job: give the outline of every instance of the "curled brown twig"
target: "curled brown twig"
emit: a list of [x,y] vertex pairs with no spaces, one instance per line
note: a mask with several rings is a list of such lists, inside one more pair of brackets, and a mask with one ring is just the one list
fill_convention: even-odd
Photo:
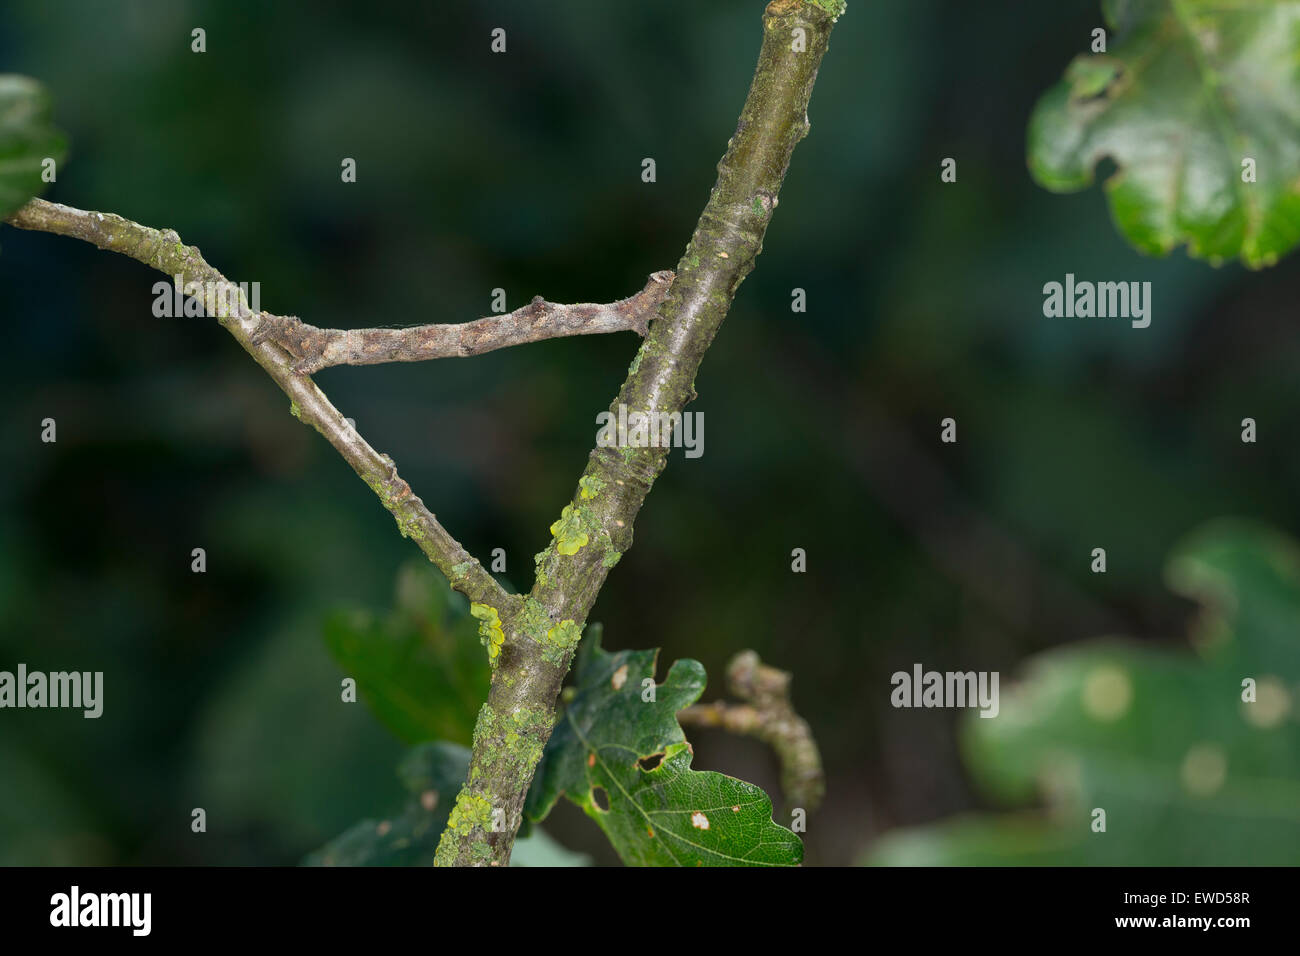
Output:
[[678,719],[683,726],[716,727],[737,734],[755,737],[770,746],[776,754],[782,769],[782,790],[790,806],[812,811],[819,805],[824,794],[824,777],[820,753],[808,723],[795,711],[790,698],[791,674],[762,663],[756,652],[747,650],[736,655],[728,665],[727,679],[730,692],[744,703],[715,702],[693,705],[678,713]]

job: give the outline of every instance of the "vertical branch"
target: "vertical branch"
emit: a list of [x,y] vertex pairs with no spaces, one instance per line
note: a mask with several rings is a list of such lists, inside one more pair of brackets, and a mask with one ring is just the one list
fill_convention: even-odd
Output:
[[[632,543],[633,523],[656,477],[667,464],[667,441],[659,447],[596,447],[573,497],[551,529],[554,539],[537,558],[537,577],[531,593],[516,608],[496,608],[505,637],[486,702],[477,720],[470,771],[437,850],[437,865],[507,865],[530,781],[553,725],[554,706],[588,614],[610,570]],[[620,405],[653,416],[677,416],[695,396],[695,375],[741,284],[756,262],[794,148],[810,129],[806,110],[835,19],[845,10],[841,0],[772,0],[763,16],[763,39],[756,69],[736,130],[718,167],[718,178],[677,269],[675,279],[611,409],[616,416]]]

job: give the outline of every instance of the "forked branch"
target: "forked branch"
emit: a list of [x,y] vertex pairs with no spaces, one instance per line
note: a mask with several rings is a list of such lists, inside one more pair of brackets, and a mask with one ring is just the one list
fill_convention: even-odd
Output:
[[809,130],[806,110],[834,22],[844,10],[843,0],[771,0],[763,16],[763,40],[757,66],[737,128],[718,167],[718,179],[675,273],[656,273],[642,293],[610,306],[559,306],[537,301],[512,314],[459,325],[348,332],[318,329],[291,318],[251,310],[245,296],[172,231],[155,230],[116,216],[33,200],[6,221],[15,227],[72,236],[131,257],[199,288],[224,290],[207,308],[291,399],[292,413],[318,430],[377,494],[405,536],[411,537],[502,638],[486,703],[477,717],[469,778],[456,801],[436,854],[438,865],[507,865],[526,794],[553,725],[554,707],[582,628],[609,571],[631,544],[633,522],[667,458],[669,445],[596,448],[537,565],[537,578],[529,596],[508,594],[444,528],[399,475],[391,458],[374,450],[313,383],[308,373],[328,366],[473,354],[540,338],[633,328],[645,337],[612,410],[622,405],[652,417],[678,415],[695,396],[694,378],[741,282],[756,262],[794,148]]
[[414,540],[456,588],[476,603],[509,603],[513,597],[451,536],[397,472],[393,459],[373,449],[308,376],[294,369],[291,355],[265,332],[266,327],[284,321],[283,317],[252,311],[242,290],[203,260],[198,248],[184,245],[175,231],[153,229],[112,214],[89,212],[35,198],[5,221],[16,227],[82,239],[102,249],[124,254],[210,294],[209,312],[265,370],[290,399],[292,413],[321,434],[372,489],[394,517],[402,534]]

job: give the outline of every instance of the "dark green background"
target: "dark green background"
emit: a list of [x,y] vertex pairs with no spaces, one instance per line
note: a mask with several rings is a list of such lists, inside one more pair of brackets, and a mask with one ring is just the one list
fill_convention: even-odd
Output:
[[[837,27],[765,249],[696,381],[706,425],[703,458],[672,457],[594,611],[610,649],[652,647],[702,660],[718,686],[726,659],[746,646],[796,675],[795,696],[825,751],[829,797],[806,833],[808,863],[849,863],[883,830],[980,806],[957,757],[953,712],[891,710],[889,674],[912,668],[1002,670],[1045,647],[1111,631],[1181,648],[1189,608],[1161,585],[1165,552],[1204,519],[1233,513],[1296,529],[1297,260],[1263,273],[1137,256],[1113,230],[1100,189],[1065,198],[1036,188],[1024,168],[1024,126],[1034,102],[1101,23],[1094,0],[1049,3],[874,0],[853,5]],[[105,717],[91,722],[71,712],[0,711],[0,863],[291,863],[358,819],[401,803],[394,768],[403,749],[363,707],[338,704],[339,673],[319,637],[323,615],[340,604],[387,608],[397,567],[418,552],[330,447],[288,415],[287,400],[213,321],[151,316],[153,271],[75,241],[0,228],[0,666],[105,671]],[[556,301],[606,301],[628,295],[680,256],[744,97],[759,43],[761,2],[218,3],[21,0],[0,7],[0,67],[47,83],[72,150],[47,198],[175,229],[234,281],[260,281],[263,307],[325,326],[400,325],[483,316],[496,286],[514,308],[538,293]],[[317,381],[475,555],[506,548],[511,585],[524,588],[637,344],[624,334],[537,344],[468,360],[325,371]],[[1043,318],[1041,286],[1070,272],[1083,279],[1153,281],[1153,324]],[[761,745],[700,732],[695,766],[733,772],[776,792],[776,771]],[[568,845],[611,859],[597,829],[570,808],[547,826]],[[960,444],[939,444],[939,419],[958,419]],[[1107,548],[1109,573],[1088,573],[1089,551]],[[1242,417],[1259,420],[1259,444],[1239,442]],[[40,419],[58,420],[58,444],[39,443]],[[791,548],[808,549],[808,573],[790,573]],[[489,53],[489,32],[508,30],[508,54]],[[207,808],[209,833],[189,832],[194,806]],[[194,546],[207,548],[208,573],[189,573]],[[357,159],[358,183],[340,183],[341,158]],[[939,162],[957,158],[958,183],[940,183]],[[193,27],[207,29],[207,53],[189,52]],[[791,288],[807,290],[808,312],[791,313]],[[640,181],[645,156],[656,158],[658,182]]]

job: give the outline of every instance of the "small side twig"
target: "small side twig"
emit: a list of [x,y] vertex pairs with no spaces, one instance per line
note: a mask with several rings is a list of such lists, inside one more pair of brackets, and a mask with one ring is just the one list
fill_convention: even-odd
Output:
[[441,524],[400,475],[392,458],[375,450],[306,374],[294,370],[284,348],[263,332],[284,322],[286,318],[252,310],[242,290],[204,260],[197,247],[185,245],[175,231],[154,229],[113,214],[82,210],[34,198],[4,221],[17,228],[77,238],[109,251],[125,255],[171,276],[179,276],[187,284],[205,290],[205,310],[236,339],[290,399],[292,415],[319,432],[363,479],[393,516],[402,534],[414,540],[456,589],[473,601],[511,606],[521,599],[507,593]]
[[824,777],[820,753],[808,723],[794,710],[790,697],[791,674],[762,663],[755,651],[747,650],[736,655],[728,665],[727,676],[730,693],[746,703],[716,702],[691,706],[678,713],[678,720],[683,726],[716,727],[738,735],[751,736],[771,746],[782,767],[782,789],[791,807],[801,807],[810,812],[819,805],[824,794]]
[[557,304],[535,297],[530,304],[512,312],[457,324],[432,324],[403,328],[373,328],[350,330],[317,328],[294,317],[280,317],[265,333],[293,356],[295,371],[308,374],[336,365],[363,365],[474,356],[502,348],[553,338],[631,330],[644,338],[648,324],[669,290],[675,272],[667,270],[652,274],[642,292],[610,304]]

